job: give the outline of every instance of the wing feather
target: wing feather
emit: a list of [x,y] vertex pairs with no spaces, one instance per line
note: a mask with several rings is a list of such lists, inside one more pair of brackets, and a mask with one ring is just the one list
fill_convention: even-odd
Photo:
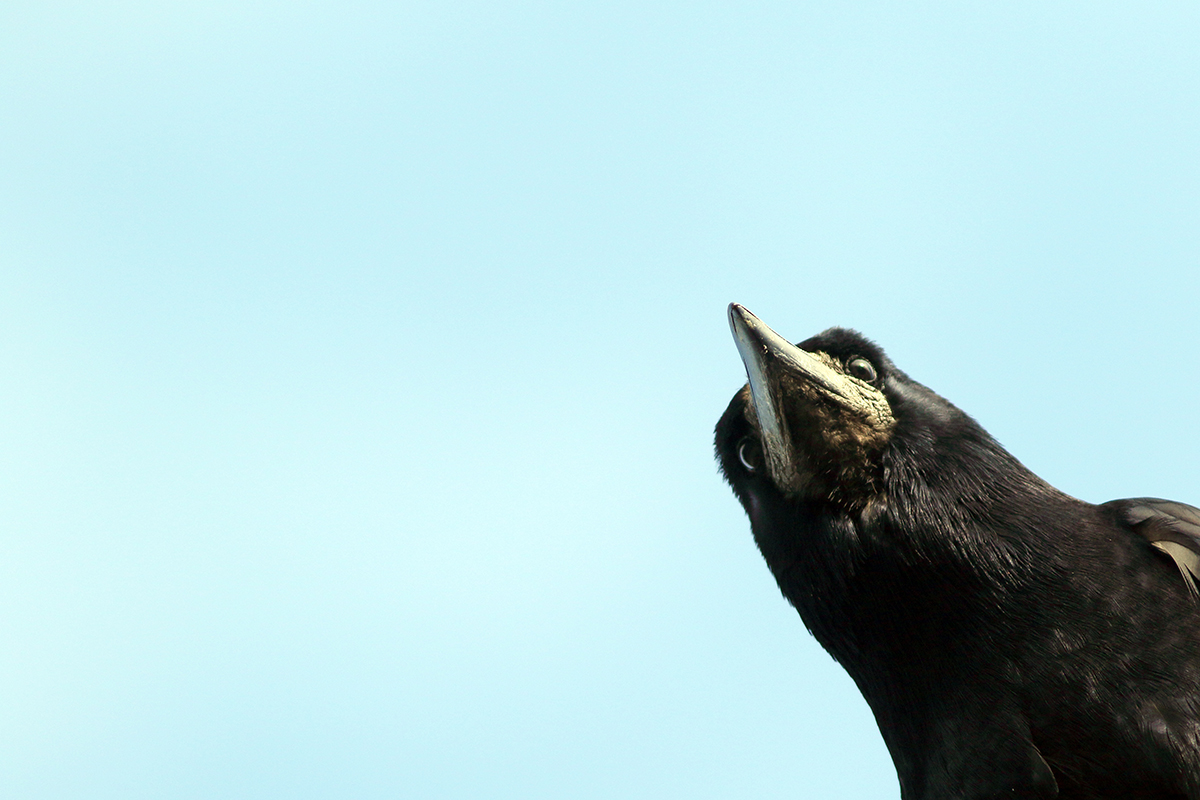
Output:
[[1200,601],[1200,532],[1200,510],[1187,504],[1155,498],[1134,498],[1107,502],[1102,507],[1111,509],[1125,525],[1144,538],[1154,547],[1172,559],[1193,597]]
[[1200,555],[1173,541],[1157,541],[1150,544],[1172,558],[1179,570],[1193,597],[1200,599],[1200,591],[1197,587],[1196,579],[1200,577]]

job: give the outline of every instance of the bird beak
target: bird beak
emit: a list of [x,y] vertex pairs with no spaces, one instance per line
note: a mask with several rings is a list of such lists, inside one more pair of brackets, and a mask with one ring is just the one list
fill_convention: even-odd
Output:
[[745,308],[735,303],[729,306],[729,321],[738,350],[746,368],[753,404],[769,472],[776,485],[784,490],[800,485],[799,466],[781,406],[782,398],[780,377],[787,374],[805,381],[815,389],[843,405],[853,407],[857,404],[855,391],[847,377],[781,337]]

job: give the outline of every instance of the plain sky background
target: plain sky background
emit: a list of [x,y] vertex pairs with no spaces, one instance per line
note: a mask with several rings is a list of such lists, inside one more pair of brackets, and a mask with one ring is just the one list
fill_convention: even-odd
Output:
[[780,596],[711,457],[711,429],[744,375],[726,323],[725,304],[737,300],[793,341],[839,323],[879,340],[900,367],[968,411],[1033,470],[1088,501],[1152,494],[1200,504],[1197,347],[1200,343],[1200,13],[1194,3],[424,2],[7,2],[0,9],[0,790],[4,798],[897,798],[895,773],[864,701]]

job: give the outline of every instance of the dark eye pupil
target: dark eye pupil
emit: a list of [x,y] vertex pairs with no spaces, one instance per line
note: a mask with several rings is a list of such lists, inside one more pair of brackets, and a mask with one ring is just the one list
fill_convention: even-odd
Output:
[[866,358],[858,357],[851,360],[848,365],[849,372],[855,377],[867,382],[873,382],[877,375],[874,367]]
[[761,452],[757,443],[748,437],[742,439],[738,445],[737,451],[739,460],[746,469],[751,472],[755,472],[759,469]]

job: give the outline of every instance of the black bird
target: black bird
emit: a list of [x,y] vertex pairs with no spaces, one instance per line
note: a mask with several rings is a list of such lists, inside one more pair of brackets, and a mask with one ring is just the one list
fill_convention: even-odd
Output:
[[736,394],[716,427],[716,451],[722,472],[749,516],[755,540],[781,589],[816,639],[850,673],[874,714],[897,770],[904,800],[932,798],[1200,798],[1200,615],[1196,579],[1200,577],[1200,509],[1148,497],[1092,505],[1066,495],[1035,476],[963,411],[897,369],[880,348],[856,332],[834,328],[793,346],[735,303],[728,316],[750,382]]

